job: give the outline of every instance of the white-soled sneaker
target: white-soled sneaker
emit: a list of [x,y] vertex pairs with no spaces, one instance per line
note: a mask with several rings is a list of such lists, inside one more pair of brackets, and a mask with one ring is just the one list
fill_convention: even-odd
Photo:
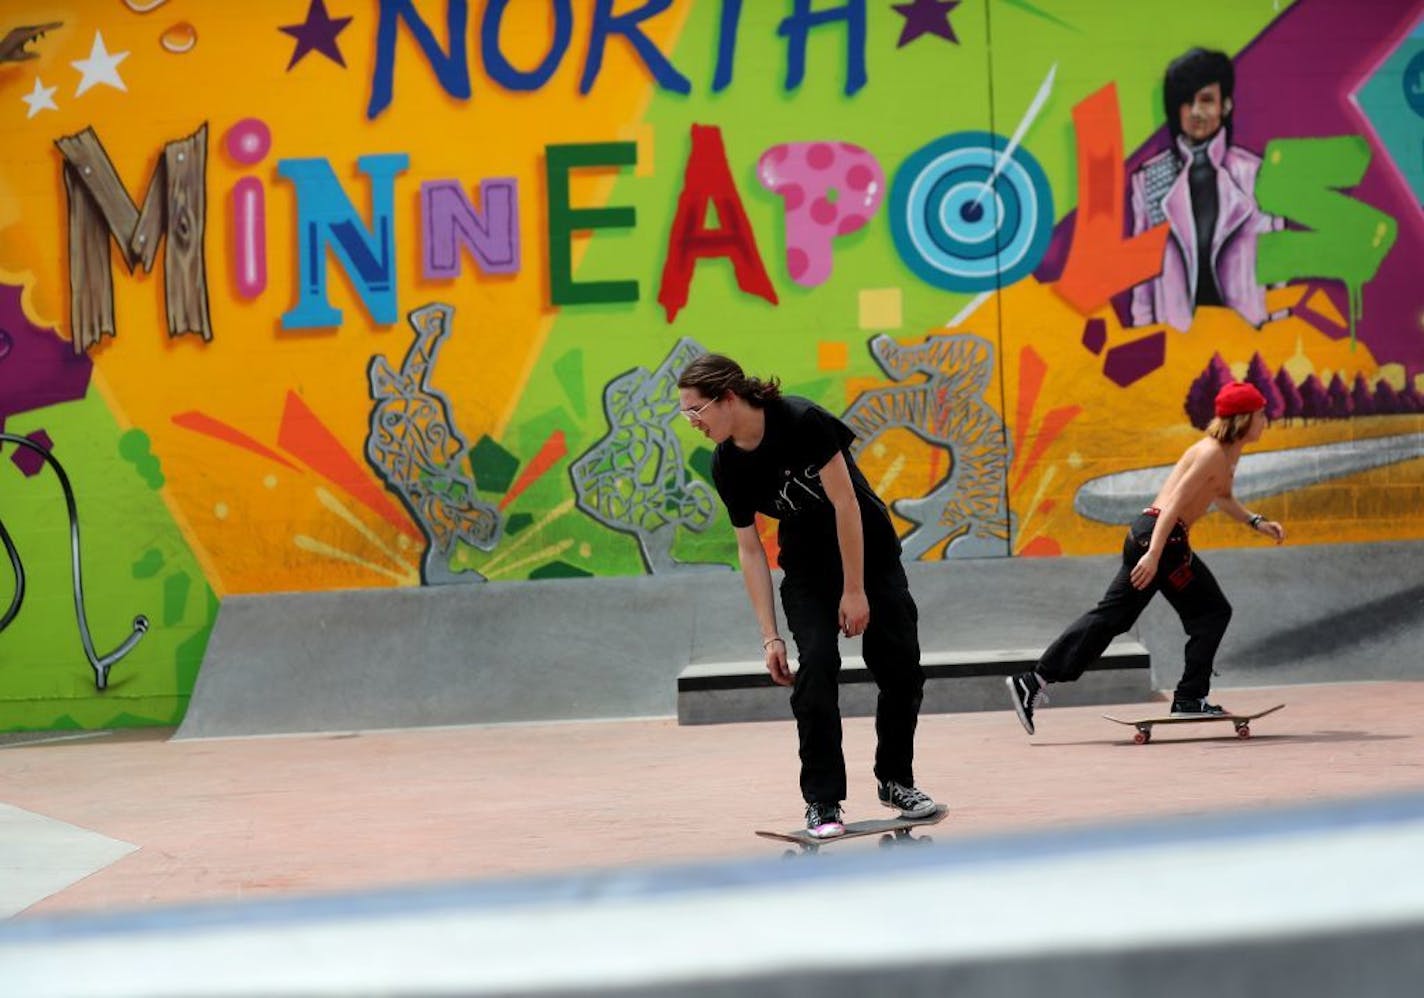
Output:
[[1006,677],[1005,682],[1011,694],[1014,708],[1025,730],[1032,736],[1036,731],[1033,718],[1035,710],[1048,705],[1049,699],[1045,686],[1035,672],[1025,672]]
[[820,839],[836,837],[845,834],[842,811],[838,803],[826,804],[813,802],[807,804],[805,813],[807,830],[812,837]]
[[887,808],[898,809],[901,817],[910,819],[926,817],[935,812],[937,806],[933,799],[923,792],[912,786],[907,786],[894,781],[878,782],[878,795],[880,803]]
[[1222,707],[1208,703],[1206,699],[1196,700],[1174,700],[1171,707],[1170,716],[1175,717],[1198,716],[1221,716],[1230,713]]

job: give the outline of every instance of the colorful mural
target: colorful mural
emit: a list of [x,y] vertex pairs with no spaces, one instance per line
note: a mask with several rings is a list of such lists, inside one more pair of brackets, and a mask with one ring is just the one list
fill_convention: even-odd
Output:
[[[623,575],[723,569],[736,563],[732,532],[708,484],[710,451],[676,416],[676,374],[700,350],[716,350],[843,415],[858,431],[857,460],[894,511],[908,558],[1041,557],[1115,551],[1122,523],[1201,425],[1202,403],[1225,377],[1248,378],[1267,394],[1276,426],[1239,468],[1240,492],[1304,543],[1424,538],[1424,0],[1149,0],[1131,7],[1024,0],[488,0],[277,0],[235,13],[220,5],[16,0],[0,15],[0,502],[14,589],[0,595],[0,730],[172,723],[183,713],[221,598],[238,594]],[[1201,547],[1251,542],[1210,517],[1194,532]],[[72,554],[66,510],[85,536]]]

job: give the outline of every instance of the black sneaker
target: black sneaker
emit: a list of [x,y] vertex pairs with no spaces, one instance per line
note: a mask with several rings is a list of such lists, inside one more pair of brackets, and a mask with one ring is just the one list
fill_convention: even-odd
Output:
[[887,808],[898,809],[902,818],[922,818],[934,813],[937,805],[929,796],[913,786],[907,786],[894,781],[878,782],[878,795],[880,803]]
[[1025,672],[1006,677],[1005,681],[1011,693],[1014,708],[1025,730],[1032,736],[1035,732],[1033,717],[1036,708],[1049,705],[1049,697],[1039,677],[1033,672]]
[[811,802],[807,804],[805,814],[808,833],[815,838],[828,838],[842,835],[845,831],[840,803],[827,804]]
[[1170,715],[1175,717],[1182,716],[1221,716],[1230,713],[1222,707],[1208,703],[1206,699],[1196,700],[1174,700],[1171,707]]

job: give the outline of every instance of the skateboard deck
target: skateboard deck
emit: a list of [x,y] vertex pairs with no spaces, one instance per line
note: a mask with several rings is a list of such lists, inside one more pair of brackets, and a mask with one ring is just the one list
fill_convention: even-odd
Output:
[[1242,738],[1251,738],[1250,722],[1279,710],[1286,705],[1280,704],[1262,711],[1250,714],[1239,714],[1172,716],[1166,715],[1136,719],[1124,719],[1106,715],[1102,717],[1116,723],[1134,727],[1136,731],[1133,741],[1138,744],[1144,744],[1150,741],[1153,725],[1166,725],[1190,723],[1231,722],[1235,729],[1236,736]]
[[[849,822],[845,823],[845,834],[829,838],[815,838],[805,829],[786,831],[755,830],[755,834],[761,837],[792,843],[800,846],[803,852],[815,852],[822,846],[845,840],[874,835],[882,835],[881,846],[888,846],[903,842],[928,843],[933,840],[927,836],[914,837],[909,833],[916,827],[935,824],[947,817],[949,807],[940,803],[934,812],[922,818],[905,818],[899,817]],[[787,856],[797,855],[788,849]]]

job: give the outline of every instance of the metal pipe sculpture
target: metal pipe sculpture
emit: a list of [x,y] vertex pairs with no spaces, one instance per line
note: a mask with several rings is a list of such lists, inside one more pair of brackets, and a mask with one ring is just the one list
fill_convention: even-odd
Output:
[[[94,671],[96,687],[100,692],[107,688],[109,669],[128,654],[151,626],[147,617],[141,614],[134,618],[131,633],[113,650],[102,656],[96,653],[85,610],[82,582],[78,513],[74,493],[67,475],[58,461],[47,449],[27,438],[0,432],[0,440],[29,448],[38,454],[56,473],[64,494],[70,529],[71,564],[77,622],[86,657]],[[25,574],[18,552],[9,534],[0,521],[0,540],[4,545],[16,577],[16,588],[9,607],[0,619],[1,633],[18,614],[25,594]]]

